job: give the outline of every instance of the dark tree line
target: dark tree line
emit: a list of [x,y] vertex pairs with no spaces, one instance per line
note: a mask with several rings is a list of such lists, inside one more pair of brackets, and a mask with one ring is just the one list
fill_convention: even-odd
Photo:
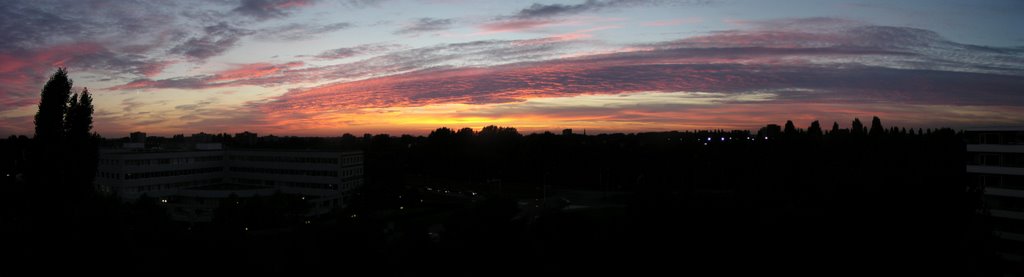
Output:
[[104,214],[117,204],[109,199],[103,199],[94,194],[93,181],[97,164],[98,151],[97,147],[98,135],[92,132],[94,109],[92,95],[85,87],[78,93],[72,92],[73,82],[66,68],[58,68],[49,78],[40,92],[40,101],[34,119],[34,137],[13,137],[6,142],[18,147],[13,156],[15,165],[15,178],[5,179],[3,206],[6,211],[12,211],[2,218],[3,232],[15,239],[8,244],[14,249],[25,250],[22,254],[28,259],[43,257],[61,259],[70,258],[73,262],[75,255],[84,255],[80,250],[85,246],[97,242],[81,239],[87,237],[102,238],[96,231],[109,222]]
[[[916,130],[885,125],[875,116],[868,126],[855,118],[846,130],[836,122],[826,131],[817,120],[804,129],[792,122],[766,127],[757,135],[744,131],[717,130],[593,135],[519,134],[515,129],[490,126],[481,130],[440,128],[425,137],[349,136],[348,146],[367,150],[367,177],[373,187],[407,192],[408,188],[455,187],[488,193],[492,197],[519,199],[540,197],[544,191],[573,190],[609,191],[627,194],[622,210],[604,210],[598,214],[550,211],[533,220],[512,224],[513,232],[497,231],[450,232],[448,238],[462,245],[503,245],[495,248],[472,248],[480,252],[472,256],[452,252],[450,257],[505,257],[511,261],[520,255],[537,259],[525,268],[573,272],[595,264],[661,267],[680,262],[695,268],[730,268],[740,263],[776,271],[836,269],[871,271],[885,268],[897,271],[966,274],[985,267],[973,262],[984,255],[976,243],[984,238],[970,236],[980,197],[964,176],[964,139],[952,129]],[[455,223],[463,231],[487,227]],[[409,233],[427,232],[411,224]],[[671,251],[675,255],[662,256],[663,251]],[[624,273],[634,269],[619,267]]]
[[68,201],[87,196],[93,191],[92,185],[95,173],[97,153],[97,135],[92,133],[93,113],[92,96],[86,87],[79,93],[72,93],[73,81],[69,76],[66,68],[58,68],[43,87],[38,111],[35,116],[35,132],[31,154],[31,171],[27,172],[31,188],[44,195],[55,197],[59,200]]

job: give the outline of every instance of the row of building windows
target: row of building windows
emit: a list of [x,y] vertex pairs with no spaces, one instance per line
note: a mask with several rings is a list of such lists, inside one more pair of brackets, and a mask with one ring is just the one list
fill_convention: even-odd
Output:
[[988,195],[985,199],[985,204],[987,209],[1003,210],[1019,212],[1024,212],[1024,199],[1011,197],[1002,196]]
[[993,227],[1001,231],[1005,232],[1009,232],[1021,234],[1024,234],[1024,220],[1014,219],[1010,218],[1006,218],[993,216],[991,219]]
[[287,187],[300,188],[317,189],[334,190],[338,190],[339,186],[338,184],[320,184],[316,183],[296,182],[276,182],[277,185]]
[[342,190],[345,191],[353,189],[359,187],[363,185],[363,181],[362,179],[359,179],[351,181],[342,184]]
[[[269,169],[246,167],[231,167],[229,171],[238,172],[263,173],[269,174],[290,175],[325,176],[338,177],[338,172],[332,171],[304,170],[280,169]],[[123,179],[128,180],[185,175],[201,174],[222,171],[221,167],[210,167],[212,168],[191,169],[153,172],[133,173],[124,174]],[[97,171],[96,176],[100,178],[121,180],[123,174],[104,171]],[[341,171],[341,177],[361,176],[363,172],[362,168],[354,168]],[[261,185],[265,184],[263,181],[237,178],[235,182],[241,184],[252,184]],[[338,189],[336,187],[331,189]]]
[[340,207],[343,202],[339,199],[336,198],[334,199],[322,201],[316,204],[317,206],[322,207]]
[[[171,200],[179,204],[171,211],[179,216],[183,216],[188,217],[193,216],[201,217],[211,215],[213,211],[212,209],[196,207],[196,205],[208,207],[214,206],[222,200],[218,199],[210,199],[214,201],[207,201],[203,198],[185,199],[178,198],[178,199]],[[337,198],[327,199],[315,201],[310,201],[314,206],[322,208],[330,208],[342,206],[344,200]],[[180,205],[180,203],[187,203],[184,205]]]
[[341,173],[341,177],[346,177],[361,176],[364,170],[360,167],[358,168],[343,169]]
[[982,174],[977,176],[977,184],[987,187],[1000,188],[1017,189],[1024,190],[1024,176],[1010,175],[996,175]]
[[295,175],[318,176],[338,177],[338,171],[307,170],[287,169],[257,168],[251,167],[230,167],[229,170],[233,172],[259,173],[264,174],[287,175]]
[[230,178],[231,182],[235,184],[250,185],[265,185],[265,181],[261,180],[244,178]]
[[175,164],[186,164],[202,162],[223,161],[223,156],[217,155],[215,156],[187,157],[171,158],[149,159],[133,159],[124,161],[125,165],[132,166],[164,165]]
[[197,180],[180,182],[160,184],[153,185],[139,186],[129,187],[124,189],[125,191],[144,192],[164,190],[200,186],[207,185],[218,184],[222,182],[222,178],[210,178],[212,179]]
[[1020,153],[985,153],[971,153],[971,158],[967,161],[969,165],[1003,166],[1008,167],[1024,167],[1024,154]]
[[223,171],[223,167],[210,167],[208,168],[187,169],[181,170],[159,171],[153,172],[131,173],[125,175],[124,179],[127,180],[153,178],[166,177],[188,175],[204,174],[208,173],[219,172]]
[[338,164],[338,158],[320,157],[298,157],[276,156],[261,156],[239,155],[230,155],[229,159],[233,161],[241,161],[264,162],[300,163],[313,163],[334,164]]
[[120,160],[116,159],[98,159],[98,164],[101,165],[118,165],[120,162]]
[[96,177],[100,178],[109,179],[121,179],[121,175],[120,173],[116,173],[103,171],[97,171],[96,173]]
[[347,165],[360,164],[362,163],[362,156],[349,156],[347,157],[343,157],[343,165]]
[[996,131],[994,132],[971,132],[967,134],[966,139],[968,144],[1024,144],[1024,131]]
[[349,190],[362,185],[362,180],[355,180],[338,184],[309,183],[307,182],[292,182],[272,181],[243,178],[232,178],[231,181],[237,184],[256,185],[279,186],[301,188],[337,190]]
[[[330,157],[303,157],[269,156],[235,155],[229,155],[227,159],[235,161],[272,162],[295,163],[309,163],[338,164],[339,159]],[[216,155],[214,156],[188,157],[149,159],[130,159],[122,161],[126,165],[131,166],[163,165],[172,164],[184,164],[200,162],[223,161],[224,155]],[[343,157],[342,161],[344,165],[362,164],[362,156],[350,156],[348,157]],[[120,165],[122,162],[120,159],[98,159],[99,165]]]

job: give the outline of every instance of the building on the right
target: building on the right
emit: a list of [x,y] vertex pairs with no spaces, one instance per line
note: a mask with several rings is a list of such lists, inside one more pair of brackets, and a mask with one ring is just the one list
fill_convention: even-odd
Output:
[[1004,266],[1005,276],[1024,276],[1024,130],[992,130],[990,131],[964,131],[964,137],[967,143],[967,161],[966,170],[972,181],[983,190],[983,212],[988,215],[994,231],[994,235],[998,240],[996,250],[1000,259],[999,264]]

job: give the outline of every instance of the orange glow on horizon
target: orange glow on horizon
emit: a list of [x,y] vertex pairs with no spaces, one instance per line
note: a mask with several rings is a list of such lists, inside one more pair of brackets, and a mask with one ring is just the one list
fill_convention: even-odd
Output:
[[[204,129],[192,129],[210,133],[251,131],[264,135],[337,136],[344,133],[360,134],[372,133],[425,135],[441,126],[456,129],[467,127],[477,130],[489,125],[514,127],[524,134],[548,131],[555,132],[565,128],[586,129],[591,134],[621,132],[626,133],[656,131],[723,129],[755,130],[767,124],[781,124],[790,119],[801,128],[806,128],[813,120],[819,120],[824,127],[836,121],[845,129],[854,118],[867,119],[878,115],[887,126],[918,127],[938,123],[969,122],[978,118],[1014,122],[1013,114],[1024,112],[1022,108],[1009,106],[991,107],[985,106],[907,105],[860,105],[817,103],[778,103],[753,101],[723,105],[706,99],[726,96],[710,93],[635,93],[615,96],[601,95],[588,95],[554,98],[529,99],[521,102],[474,104],[431,104],[419,106],[399,106],[387,108],[364,108],[331,110],[305,109],[299,113],[269,114],[265,121],[243,125],[226,123],[212,124],[202,121],[188,126],[200,126]],[[126,134],[131,131],[141,130],[154,134],[175,134],[183,125],[157,124],[146,126],[120,126],[120,130],[98,129],[102,133]],[[628,104],[611,106],[606,102],[609,97],[620,98]],[[646,109],[660,105],[678,105],[668,109]],[[673,97],[683,99],[672,104]]]

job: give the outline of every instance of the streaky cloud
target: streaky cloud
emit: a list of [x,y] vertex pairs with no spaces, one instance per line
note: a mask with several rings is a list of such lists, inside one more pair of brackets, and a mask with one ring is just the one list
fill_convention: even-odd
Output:
[[191,38],[169,50],[173,54],[179,54],[192,59],[200,61],[219,55],[233,48],[239,41],[243,37],[252,33],[251,31],[233,26],[226,22],[221,22],[217,24],[204,27],[203,32],[200,36]]
[[527,7],[522,9],[509,18],[524,19],[547,18],[577,14],[602,10],[611,8],[636,6],[645,5],[662,5],[666,4],[683,5],[701,5],[713,2],[708,0],[698,1],[669,1],[647,0],[587,0],[579,4],[543,4],[535,3]]
[[420,18],[396,31],[393,33],[402,35],[405,34],[412,34],[442,31],[451,28],[456,21],[453,19],[443,19],[426,17],[424,18]]
[[267,28],[254,31],[256,38],[266,40],[289,41],[309,40],[325,34],[351,28],[356,25],[348,22],[339,22],[330,24],[322,25],[294,23],[285,25]]
[[242,0],[239,5],[232,11],[261,20],[276,18],[287,16],[290,10],[305,6],[311,5],[314,2],[311,0]]
[[357,56],[378,54],[398,49],[403,47],[402,45],[394,44],[364,44],[352,47],[344,47],[328,50],[314,56],[312,57],[322,60],[328,60],[343,59]]

